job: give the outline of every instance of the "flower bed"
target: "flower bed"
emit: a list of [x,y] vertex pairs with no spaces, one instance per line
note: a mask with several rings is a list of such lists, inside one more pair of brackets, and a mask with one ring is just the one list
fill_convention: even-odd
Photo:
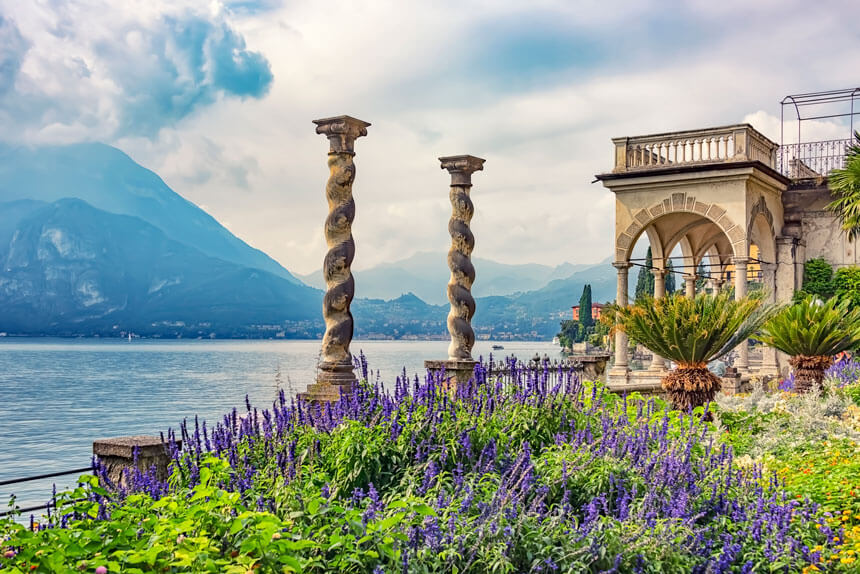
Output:
[[[93,478],[76,491],[62,494],[48,524],[34,531],[10,521],[0,523],[0,569],[11,572],[40,571],[185,572],[725,572],[798,571],[816,565],[850,569],[844,533],[826,502],[800,482],[781,486],[786,474],[763,459],[751,462],[751,447],[717,421],[716,427],[702,421],[701,415],[668,411],[663,401],[608,395],[600,385],[580,382],[570,372],[550,381],[546,372],[511,366],[504,380],[489,379],[482,364],[475,383],[450,391],[431,380],[399,380],[390,394],[378,386],[362,386],[338,403],[318,411],[280,399],[268,410],[234,411],[214,427],[181,428],[186,451],[176,453],[173,473],[167,484],[146,475],[131,475],[129,490],[104,491]],[[766,412],[761,433],[786,415]],[[739,421],[749,414],[728,407],[721,414]],[[738,461],[731,445],[736,444],[750,460]],[[802,452],[785,447],[784,458]]]
[[860,571],[857,558],[860,553],[860,379],[860,363],[845,359],[836,363],[827,371],[826,388],[822,391],[800,396],[791,392],[791,380],[781,382],[778,387],[789,391],[768,393],[759,387],[750,396],[720,399],[721,431],[725,441],[733,445],[743,464],[752,465],[758,464],[777,474],[781,483],[798,499],[807,498],[820,506],[820,521],[816,527],[834,533],[840,544],[836,548],[813,547],[821,556],[819,564],[807,567],[806,571],[827,570]]

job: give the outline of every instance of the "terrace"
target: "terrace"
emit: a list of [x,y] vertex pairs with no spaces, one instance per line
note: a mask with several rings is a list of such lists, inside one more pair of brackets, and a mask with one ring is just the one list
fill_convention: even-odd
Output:
[[[612,173],[623,173],[672,168],[756,161],[792,180],[824,176],[834,169],[843,167],[846,147],[851,144],[854,127],[853,119],[860,111],[855,111],[855,101],[860,101],[860,88],[849,89],[787,96],[782,102],[782,125],[779,144],[773,142],[748,124],[744,124],[613,139],[615,147],[615,165]],[[820,134],[823,120],[847,120],[846,138],[809,141],[804,141],[802,128],[816,122]],[[786,143],[786,121],[797,122],[796,142]],[[836,105],[846,105],[846,111],[833,113]],[[794,111],[794,118],[786,118],[786,108]]]

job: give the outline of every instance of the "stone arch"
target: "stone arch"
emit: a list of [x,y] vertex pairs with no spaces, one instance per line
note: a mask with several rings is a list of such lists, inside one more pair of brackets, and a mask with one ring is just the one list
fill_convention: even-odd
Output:
[[749,246],[754,243],[759,249],[759,258],[767,263],[772,264],[776,262],[776,234],[773,223],[774,219],[773,215],[767,206],[763,196],[759,196],[758,200],[750,210],[748,218],[747,241],[747,250],[749,250]]
[[725,209],[714,203],[699,202],[694,196],[688,195],[684,192],[675,192],[662,201],[635,213],[632,223],[616,237],[616,249],[615,260],[619,262],[629,262],[633,246],[641,235],[652,223],[661,218],[674,213],[681,214],[685,213],[697,215],[715,225],[727,238],[734,256],[745,256],[747,252],[747,234],[745,229],[737,225],[728,215]]

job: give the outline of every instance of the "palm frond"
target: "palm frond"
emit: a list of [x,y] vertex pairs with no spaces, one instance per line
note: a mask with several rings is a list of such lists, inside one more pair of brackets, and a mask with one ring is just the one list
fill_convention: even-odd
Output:
[[701,294],[691,298],[676,293],[657,300],[646,296],[631,307],[614,307],[618,321],[618,328],[627,333],[633,341],[641,344],[656,354],[682,365],[700,365],[705,364],[727,353],[758,330],[761,325],[779,311],[779,307],[763,304],[763,294],[758,293],[736,301],[730,293],[723,292],[715,295]]
[[860,344],[860,309],[851,309],[847,301],[840,302],[836,297],[823,302],[812,297],[806,297],[793,306],[784,309],[765,324],[758,338],[768,345],[793,356],[831,356],[840,352],[857,348]]
[[860,132],[855,132],[855,138],[857,142],[846,149],[845,168],[832,170],[828,177],[828,185],[835,198],[826,208],[838,214],[841,220],[843,229],[851,240],[860,235]]

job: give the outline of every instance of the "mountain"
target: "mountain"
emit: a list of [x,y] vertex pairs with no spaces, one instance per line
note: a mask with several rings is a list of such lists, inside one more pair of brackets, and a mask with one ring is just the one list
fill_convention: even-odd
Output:
[[[256,337],[319,338],[325,330],[321,314],[322,291],[304,284],[262,252],[248,246],[202,210],[172,191],[156,174],[140,166],[118,150],[98,143],[38,148],[0,148],[0,333],[66,336],[118,336],[130,332],[149,337]],[[498,338],[551,338],[558,330],[558,323],[579,299],[584,283],[591,283],[595,301],[610,300],[615,294],[615,273],[610,265],[507,265],[475,257],[477,310],[473,323],[478,336]],[[419,253],[407,259],[356,272],[357,296],[352,305],[356,337],[391,338],[446,337],[447,302],[444,289],[449,276],[445,253]],[[322,275],[307,280],[322,287]]]
[[109,213],[95,208],[80,199],[63,199],[50,203],[25,200],[0,204],[0,330],[17,334],[94,335],[115,335],[128,330],[142,335],[239,337],[260,335],[266,331],[292,331],[295,336],[318,336],[322,329],[320,314],[321,292],[268,272],[218,259],[168,237],[163,231],[139,218]]
[[[447,254],[443,252],[419,252],[406,259],[378,265],[369,269],[353,271],[356,283],[356,293],[362,297],[386,299],[393,299],[410,292],[430,304],[441,305],[447,304],[447,284],[450,274],[447,264]],[[568,278],[575,273],[596,266],[566,263],[554,267],[540,264],[506,264],[480,258],[473,258],[477,277],[472,294],[477,297],[504,295],[537,290],[545,286],[551,280]],[[296,276],[308,285],[324,289],[322,270],[309,274]],[[605,264],[597,264],[602,268]]]
[[533,291],[504,296],[478,298],[476,302],[476,312],[473,322],[477,336],[484,335],[494,339],[515,338],[552,338],[559,330],[559,324],[562,319],[571,318],[571,306],[578,304],[584,284],[591,284],[594,302],[614,301],[616,292],[616,271],[607,263],[598,265],[589,266],[562,279],[554,279],[542,288]]
[[71,197],[81,199],[96,208],[111,213],[137,217],[162,231],[168,238],[194,248],[206,255],[237,264],[266,271],[294,283],[300,283],[292,274],[263,252],[251,247],[231,233],[207,213],[169,188],[158,175],[138,164],[119,149],[99,143],[83,143],[63,146],[13,147],[0,144],[0,202],[19,200],[35,200],[49,203]]

